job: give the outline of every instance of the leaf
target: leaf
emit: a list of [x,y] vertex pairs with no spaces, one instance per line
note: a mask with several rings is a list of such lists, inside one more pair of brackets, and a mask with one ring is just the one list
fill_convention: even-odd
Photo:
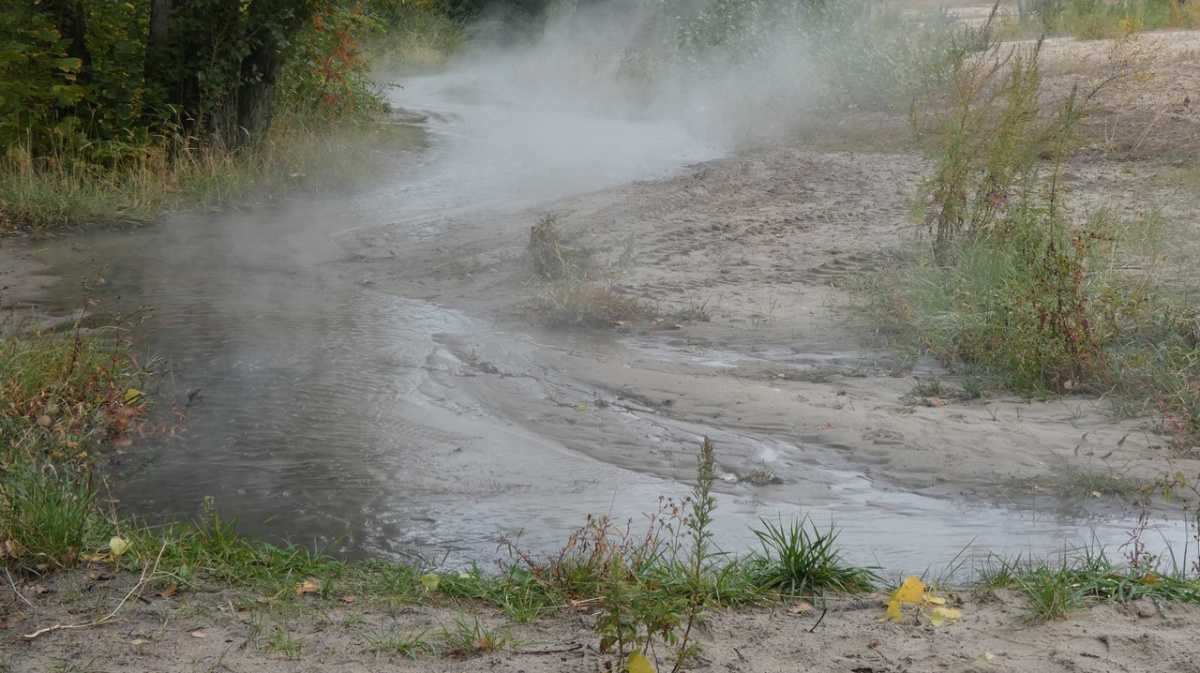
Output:
[[315,594],[320,592],[320,587],[312,581],[307,580],[302,583],[297,585],[296,590],[297,595]]
[[933,610],[930,619],[930,623],[935,627],[941,627],[943,624],[956,622],[962,615],[960,611],[956,609],[944,607],[938,607]]
[[193,637],[202,639],[207,637],[207,636],[204,632],[200,631],[196,631],[189,634]]
[[355,603],[356,597],[352,595],[348,595],[337,599],[339,603],[348,604]]
[[901,585],[892,595],[891,600],[909,603],[917,603],[921,601],[926,591],[926,587],[922,581],[915,576],[908,576]]
[[946,599],[943,597],[939,597],[932,594],[926,594],[924,598],[927,603],[940,606],[946,604]]
[[119,536],[110,538],[109,547],[110,552],[114,557],[118,558],[128,550],[129,543]]
[[899,624],[902,621],[903,615],[900,601],[894,599],[886,603],[887,611],[884,618],[879,621],[885,622],[889,620],[892,620]]
[[803,601],[789,608],[789,612],[795,614],[799,614],[816,609],[811,603]]
[[656,673],[652,664],[638,650],[634,650],[629,656],[626,662],[626,670],[630,673]]
[[178,587],[178,583],[172,583],[154,594],[153,597],[165,599],[173,596],[177,593]]
[[127,405],[132,403],[136,401],[143,396],[144,393],[134,388],[129,388],[126,392],[124,397],[124,401]]
[[981,659],[986,662],[991,663],[997,656],[987,651],[984,651],[980,658]]
[[440,576],[435,573],[428,573],[420,576],[419,581],[426,591],[431,593],[437,590],[440,582]]

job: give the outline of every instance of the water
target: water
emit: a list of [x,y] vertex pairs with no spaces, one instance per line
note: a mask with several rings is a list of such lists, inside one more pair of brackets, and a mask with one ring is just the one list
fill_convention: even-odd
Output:
[[[833,460],[822,446],[780,443],[768,435],[669,421],[615,398],[594,428],[559,423],[550,401],[613,398],[540,365],[534,337],[498,332],[488,324],[423,302],[375,292],[346,268],[343,239],[366,228],[387,226],[421,238],[436,237],[463,213],[513,211],[584,191],[672,174],[683,165],[719,156],[721,149],[671,124],[565,105],[553,107],[464,74],[408,81],[396,102],[428,113],[431,150],[359,194],[317,200],[302,198],[270,211],[178,217],[160,226],[83,234],[46,249],[43,256],[63,279],[57,299],[63,308],[79,305],[83,278],[123,314],[144,309],[152,348],[169,362],[172,386],[188,414],[187,435],[116,490],[126,509],[157,520],[192,516],[207,496],[251,533],[332,549],[347,556],[447,558],[450,563],[495,557],[499,536],[520,537],[523,546],[550,550],[591,513],[605,512],[640,523],[662,496],[683,498],[700,436],[752,453],[769,465],[803,464],[805,483],[759,488],[721,483],[716,540],[728,550],[754,546],[749,527],[759,520],[811,516],[822,528],[835,521],[849,559],[899,572],[939,567],[967,548],[1041,554],[1096,539],[1111,546],[1125,542],[1129,521],[1081,521],[1034,509],[1019,511],[885,490]],[[462,344],[487,343],[489,362],[514,376],[470,379]],[[833,364],[835,353],[778,353],[764,348],[753,358],[816,365]],[[596,348],[621,349],[639,345],[604,342]]]

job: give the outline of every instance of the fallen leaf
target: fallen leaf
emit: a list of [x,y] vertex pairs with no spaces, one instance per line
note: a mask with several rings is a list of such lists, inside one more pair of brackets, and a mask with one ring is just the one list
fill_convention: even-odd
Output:
[[132,446],[132,439],[128,436],[122,435],[111,440],[110,445],[116,448],[127,448]]
[[355,602],[356,598],[354,597],[356,596],[348,595],[338,599],[338,603],[349,604]]
[[128,549],[128,543],[122,537],[114,537],[110,539],[109,545],[109,549],[112,555],[116,557],[119,557],[125,553]]
[[36,584],[31,587],[30,591],[35,594],[39,595],[49,593],[50,589],[45,586],[41,584]]
[[133,388],[129,388],[124,397],[125,404],[130,404],[136,401],[143,396],[142,392]]
[[90,572],[87,574],[88,578],[94,581],[104,581],[112,579],[113,575],[112,571],[102,570]]
[[960,611],[952,608],[942,607],[938,607],[933,610],[930,619],[930,623],[935,627],[939,627],[947,623],[952,623],[960,619],[962,615]]
[[207,637],[205,633],[200,631],[196,631],[189,634],[193,637],[202,639]]
[[153,597],[165,599],[173,597],[177,593],[178,587],[178,583],[172,583],[154,594]]
[[930,404],[935,407],[940,407],[945,405],[945,402],[942,398],[934,397],[929,399]]
[[814,610],[815,608],[812,604],[803,601],[789,608],[789,612],[796,614],[801,614],[808,611]]
[[131,641],[130,640],[130,644],[136,646],[140,646],[148,643],[150,641],[143,639],[135,639]]
[[931,594],[927,594],[925,597],[926,602],[933,605],[944,605],[946,602],[946,598],[937,596]]
[[920,602],[926,591],[926,587],[922,581],[915,576],[909,576],[904,581],[900,587],[893,593],[892,600],[910,603],[915,603]]
[[656,673],[652,664],[638,650],[634,650],[629,656],[626,663],[626,670],[630,673]]
[[877,592],[870,592],[866,597],[866,598],[871,600],[876,599],[880,596]]
[[320,587],[312,581],[307,580],[302,583],[297,585],[296,590],[297,595],[315,594],[320,592]]
[[428,573],[420,576],[419,580],[421,584],[427,592],[432,592],[436,590],[440,582],[440,576],[435,573]]
[[1098,491],[1092,491],[1091,494],[1094,498],[1100,499],[1103,497],[1102,493]]
[[879,621],[885,621],[892,620],[897,623],[902,622],[903,614],[900,608],[901,602],[893,599],[893,600],[886,602],[887,610],[884,618]]
[[984,661],[989,663],[993,661],[997,656],[987,651],[984,651],[980,658]]
[[37,425],[44,428],[50,426],[52,422],[51,416],[47,415],[42,415],[37,418]]

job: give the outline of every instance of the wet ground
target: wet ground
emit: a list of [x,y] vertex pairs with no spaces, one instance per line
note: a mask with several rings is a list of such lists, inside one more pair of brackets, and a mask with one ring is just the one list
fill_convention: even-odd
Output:
[[[853,205],[866,195],[801,156],[778,183],[804,192],[786,203],[824,205],[793,223],[745,187],[702,182],[721,171],[764,185],[762,160],[705,165],[725,150],[676,124],[568,103],[556,105],[474,76],[450,75],[406,82],[396,101],[429,135],[430,143],[359,192],[256,211],[180,217],[158,226],[83,234],[45,248],[40,255],[62,279],[54,296],[62,309],[80,304],[85,280],[111,310],[142,318],[151,350],[169,366],[171,395],[188,414],[186,438],[165,447],[142,446],[116,469],[135,473],[115,490],[125,507],[153,519],[191,516],[207,496],[248,530],[302,544],[328,546],[348,556],[414,556],[453,563],[494,558],[502,534],[538,550],[554,547],[590,513],[605,512],[640,523],[662,496],[678,499],[689,493],[699,439],[710,436],[719,447],[717,541],[728,550],[747,549],[757,520],[809,516],[821,527],[836,523],[849,559],[895,572],[942,568],[969,546],[972,553],[1042,554],[1096,541],[1114,548],[1125,541],[1135,515],[1118,501],[1069,506],[1035,492],[1003,498],[979,485],[980,477],[941,477],[935,469],[961,462],[956,455],[1013,449],[1013,463],[1033,477],[1089,431],[1013,400],[948,410],[906,409],[899,401],[914,379],[944,375],[935,362],[906,366],[895,355],[814,317],[831,292],[825,278],[876,254],[839,256],[855,239],[886,247],[896,240],[897,206]],[[655,227],[638,235],[646,271],[627,282],[630,291],[670,293],[671,256],[730,254],[736,245],[762,247],[754,222],[781,222],[804,236],[847,206],[854,222],[884,233],[833,232],[838,249],[805,239],[800,247],[829,253],[796,265],[796,282],[750,299],[738,297],[760,265],[743,257],[716,276],[731,287],[710,305],[699,282],[678,297],[711,306],[715,320],[676,332],[581,334],[545,332],[513,318],[514,276],[526,224],[546,210],[590,217],[589,234],[634,212],[639,222],[662,218],[679,199],[696,203],[722,185],[747,201],[707,211],[750,228],[706,253],[699,234],[673,236]],[[1095,417],[1091,442],[1115,444],[1129,430]],[[899,177],[916,175],[902,159],[886,165],[866,159]],[[1121,446],[1151,450],[1155,440],[1144,433]],[[1183,535],[1178,525],[1163,521],[1167,536]]]

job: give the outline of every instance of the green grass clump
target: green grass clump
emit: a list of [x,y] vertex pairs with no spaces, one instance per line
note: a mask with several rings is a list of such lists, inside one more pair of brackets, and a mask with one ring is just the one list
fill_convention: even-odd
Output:
[[1001,588],[1014,589],[1025,599],[1023,620],[1032,623],[1067,619],[1070,612],[1105,602],[1125,602],[1141,600],[1193,603],[1200,603],[1200,588],[1194,576],[1188,576],[1180,567],[1162,571],[1158,566],[1158,559],[1135,559],[1134,563],[1114,564],[1101,549],[1089,548],[1074,552],[1065,552],[1053,558],[1023,560],[1019,557],[1011,560],[992,556],[981,571],[975,591],[987,595]]
[[869,591],[881,580],[875,569],[859,567],[848,564],[842,559],[840,549],[836,546],[837,532],[832,528],[823,532],[810,520],[806,518],[786,525],[763,520],[764,530],[753,530],[763,548],[746,559],[749,579],[761,590],[786,596],[811,596],[828,591],[840,593],[859,593]]

